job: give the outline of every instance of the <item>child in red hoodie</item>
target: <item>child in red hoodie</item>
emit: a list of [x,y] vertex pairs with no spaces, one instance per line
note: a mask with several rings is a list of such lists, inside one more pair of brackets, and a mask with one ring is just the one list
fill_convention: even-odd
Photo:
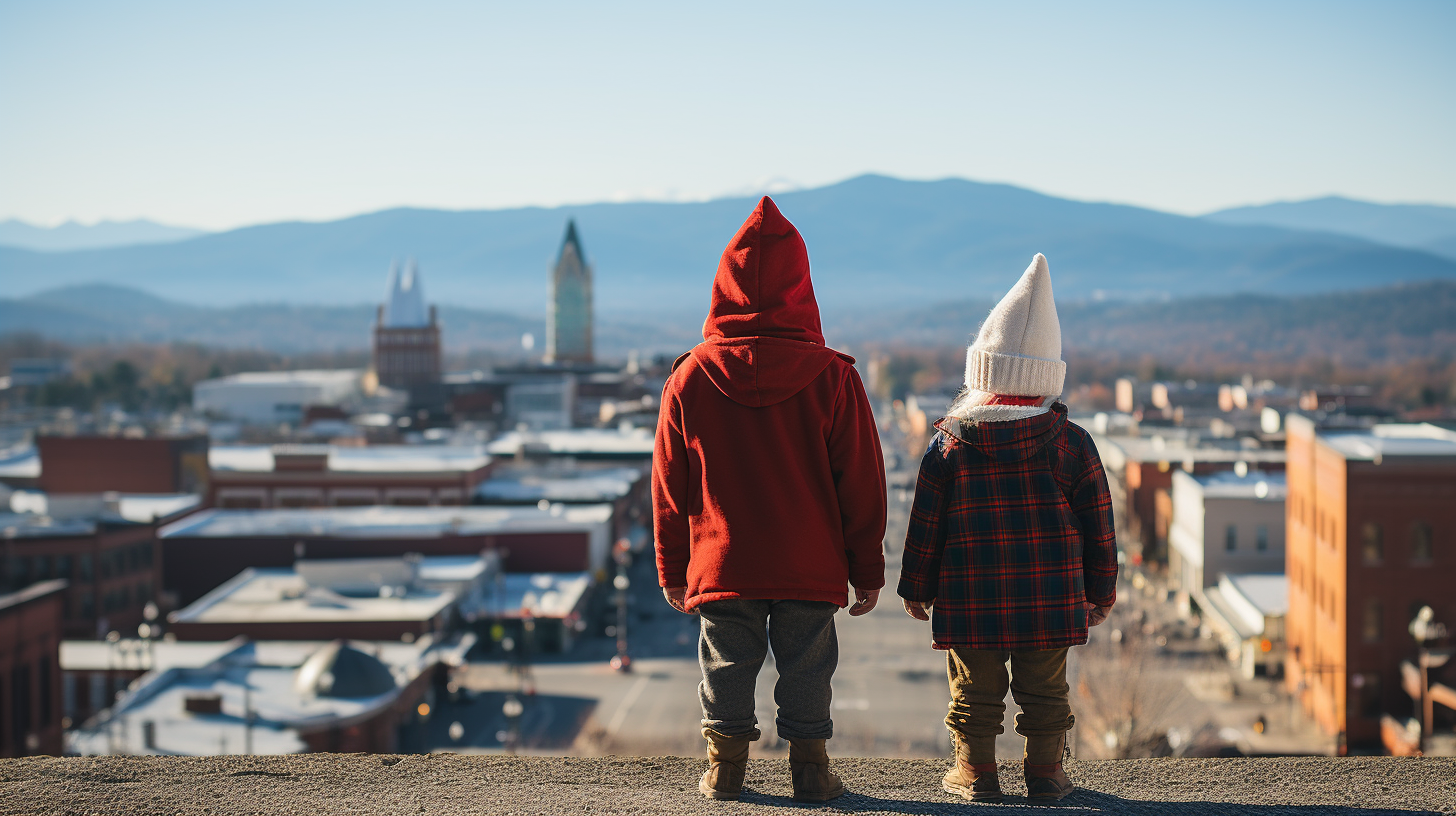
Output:
[[850,584],[857,598],[851,616],[872,609],[884,580],[885,480],[877,428],[853,359],[825,347],[804,241],[766,196],[722,254],[701,343],[677,360],[663,391],[653,464],[654,521],[659,582],[674,609],[703,616],[699,648],[703,678],[699,691],[710,764],[699,790],[712,799],[738,799],[751,740],[759,738],[755,713],[755,679],[771,646],[780,678],[775,688],[777,734],[788,740],[794,799],[821,803],[844,793],[840,779],[829,771],[825,742],[832,734],[830,682],[838,659],[833,614],[846,605]]
[[1046,259],[1039,253],[1014,287],[989,315],[967,355],[965,389],[940,422],[921,464],[907,537],[898,591],[910,616],[932,621],[933,647],[947,651],[951,701],[946,723],[955,741],[956,764],[942,781],[946,790],[976,801],[998,801],[1001,797],[995,755],[995,737],[1001,733],[1010,662],[1009,689],[1020,707],[1015,730],[1026,738],[1024,774],[1030,800],[1058,800],[1074,789],[1061,767],[1066,733],[1073,725],[1066,674],[1068,647],[1087,642],[1088,626],[1104,621],[1115,600],[1117,565],[1110,494],[1095,446],[1086,431],[1068,421],[1065,406],[1055,402],[1064,382],[1060,332]]

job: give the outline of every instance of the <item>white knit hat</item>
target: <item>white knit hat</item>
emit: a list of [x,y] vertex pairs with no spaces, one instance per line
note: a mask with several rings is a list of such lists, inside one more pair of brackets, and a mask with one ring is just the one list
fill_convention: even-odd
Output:
[[1063,389],[1066,367],[1061,358],[1061,339],[1059,321],[1054,301],[1047,261],[1042,254],[1037,254],[1019,280],[992,310],[967,352],[965,383],[969,389],[995,394],[1025,396],[1059,396]]

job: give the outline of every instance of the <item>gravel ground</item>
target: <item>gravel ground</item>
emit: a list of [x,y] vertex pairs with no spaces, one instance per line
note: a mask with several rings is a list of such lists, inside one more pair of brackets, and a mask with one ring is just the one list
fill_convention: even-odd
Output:
[[[753,760],[743,801],[716,803],[701,798],[695,784],[706,762],[687,758],[580,758],[431,755],[392,756],[315,754],[285,757],[172,758],[168,757],[40,758],[0,760],[0,814],[208,814],[371,814],[733,814],[785,813],[808,808],[830,813],[948,814],[1051,811],[1120,814],[1315,814],[1456,813],[1456,759],[1322,758],[1136,760],[1068,763],[1068,773],[1083,788],[1055,807],[1032,806],[1014,798],[1004,805],[975,805],[942,792],[939,782],[947,763],[927,760],[845,759],[834,763],[852,793],[823,807],[811,808],[790,803],[786,762]],[[1024,792],[1017,764],[1002,763],[1003,790],[1012,795]]]

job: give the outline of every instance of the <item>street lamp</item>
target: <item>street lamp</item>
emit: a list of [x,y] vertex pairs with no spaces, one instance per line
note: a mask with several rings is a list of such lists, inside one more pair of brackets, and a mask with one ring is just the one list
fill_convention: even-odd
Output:
[[524,705],[516,695],[508,694],[502,706],[502,712],[507,720],[507,730],[506,749],[510,753],[515,755],[520,735],[520,719],[524,711]]
[[628,650],[627,634],[629,590],[631,585],[627,570],[631,562],[630,542],[625,538],[618,540],[614,547],[614,559],[618,566],[618,572],[613,581],[617,596],[616,653],[609,664],[618,672],[627,673],[631,671],[631,660]]
[[1434,619],[1434,609],[1427,605],[1421,607],[1409,626],[1409,630],[1416,642],[1418,658],[1419,684],[1419,697],[1421,724],[1417,745],[1418,752],[1424,756],[1429,736],[1434,727],[1434,702],[1430,693],[1429,672],[1431,668],[1439,668],[1449,661],[1453,651],[1451,647],[1435,648],[1433,644],[1447,636],[1447,627]]

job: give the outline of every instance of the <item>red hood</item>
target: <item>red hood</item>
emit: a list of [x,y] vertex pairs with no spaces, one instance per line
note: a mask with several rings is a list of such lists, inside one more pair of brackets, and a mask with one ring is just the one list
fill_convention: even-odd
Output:
[[807,249],[798,231],[781,213],[770,198],[764,197],[722,254],[714,283],[709,315],[702,330],[705,341],[690,352],[721,392],[738,403],[756,407],[776,404],[796,394],[823,371],[838,355],[852,364],[854,360],[825,347],[810,274]]

